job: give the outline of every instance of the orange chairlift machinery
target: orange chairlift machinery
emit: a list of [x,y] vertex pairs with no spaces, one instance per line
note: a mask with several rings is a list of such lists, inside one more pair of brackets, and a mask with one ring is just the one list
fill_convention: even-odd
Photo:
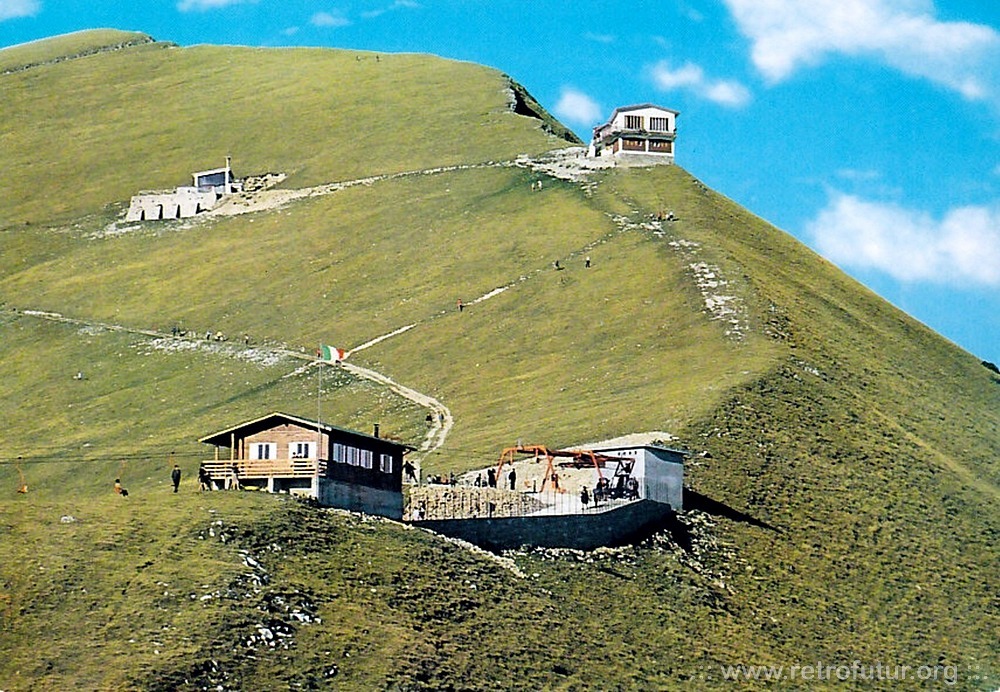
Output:
[[[544,458],[547,465],[541,488],[544,492],[547,483],[553,482],[555,474],[554,462],[555,458],[569,458],[557,464],[561,467],[584,468],[592,465],[598,473],[599,487],[626,487],[634,464],[634,460],[605,455],[587,449],[563,450],[554,450],[542,445],[519,445],[503,449],[496,470],[496,479],[500,479],[504,463],[513,463],[517,455],[533,456],[536,463]],[[606,479],[602,470],[610,462],[616,463],[612,481]]]

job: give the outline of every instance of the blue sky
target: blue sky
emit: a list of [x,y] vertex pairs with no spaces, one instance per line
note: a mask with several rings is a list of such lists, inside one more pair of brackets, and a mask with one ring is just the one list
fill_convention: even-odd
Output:
[[1000,0],[667,0],[653,1],[449,0],[0,0],[0,47],[86,28],[109,27],[141,31],[183,45],[207,43],[271,46],[301,45],[428,53],[490,65],[515,77],[546,107],[584,138],[618,106],[651,101],[680,111],[677,162],[712,187],[806,243],[879,294],[982,359],[1000,363]]

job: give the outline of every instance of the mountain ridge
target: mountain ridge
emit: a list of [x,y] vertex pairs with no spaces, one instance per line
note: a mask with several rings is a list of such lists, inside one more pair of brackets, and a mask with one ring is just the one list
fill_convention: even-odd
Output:
[[[722,665],[883,662],[954,667],[960,689],[994,687],[1000,667],[995,650],[1000,420],[1000,386],[979,361],[871,293],[801,244],[707,187],[680,166],[598,170],[579,181],[550,176],[533,163],[567,143],[511,109],[503,73],[421,55],[358,60],[355,52],[144,47],[44,67],[29,84],[24,73],[0,76],[13,99],[0,105],[3,121],[14,123],[0,224],[0,331],[8,353],[0,366],[6,396],[0,532],[11,552],[0,568],[1,686],[172,689],[325,685],[421,688],[726,686]],[[257,359],[251,351],[311,353],[317,343],[363,344],[412,324],[416,326],[352,355],[361,364],[445,403],[456,421],[445,445],[425,459],[425,469],[441,472],[485,467],[514,439],[559,446],[648,430],[666,430],[698,455],[685,470],[692,502],[676,523],[637,546],[592,554],[521,550],[496,560],[413,529],[255,494],[197,494],[193,480],[202,434],[275,408],[364,430],[372,423],[410,443],[428,434],[422,408],[346,371],[324,372],[322,396],[299,358]],[[139,187],[169,186],[210,158],[199,134],[177,139],[176,120],[200,133],[234,127],[216,150],[251,170],[288,170],[285,190],[384,176],[258,213],[195,223],[149,222],[123,234],[100,236]],[[237,341],[215,351],[189,340],[162,339],[175,324],[195,333],[221,330]],[[258,117],[236,117],[207,83],[246,104],[253,77]],[[88,116],[68,130],[46,101],[57,92],[66,111]],[[168,469],[177,461],[185,471],[181,495],[168,493]],[[157,104],[158,123],[142,98],[169,83],[177,86]],[[24,311],[54,311],[83,323],[56,323]],[[127,504],[109,490],[118,474],[132,491]],[[27,476],[29,494],[13,494],[18,468]],[[60,163],[46,174],[28,156]],[[152,331],[151,335],[103,328],[95,323]]]

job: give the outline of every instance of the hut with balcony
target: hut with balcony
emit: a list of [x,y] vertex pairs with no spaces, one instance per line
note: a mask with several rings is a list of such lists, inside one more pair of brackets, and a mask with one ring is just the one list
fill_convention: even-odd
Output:
[[647,103],[616,108],[607,123],[594,128],[588,155],[593,158],[610,158],[616,161],[644,164],[663,163],[674,163],[677,111]]
[[371,435],[284,413],[275,412],[202,437],[199,441],[215,447],[214,458],[202,463],[213,488],[241,487],[307,496],[316,499],[321,505],[401,519],[403,511],[402,480],[403,458],[413,447],[379,437],[377,424]]

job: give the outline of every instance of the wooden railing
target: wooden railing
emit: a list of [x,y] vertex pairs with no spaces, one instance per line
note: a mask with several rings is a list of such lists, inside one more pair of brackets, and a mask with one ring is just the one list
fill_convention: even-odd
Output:
[[258,479],[274,477],[285,478],[293,478],[312,477],[325,474],[327,461],[314,459],[291,459],[253,460],[240,459],[236,460],[209,460],[201,463],[207,469],[213,480],[224,480],[232,475],[234,465],[240,479]]

